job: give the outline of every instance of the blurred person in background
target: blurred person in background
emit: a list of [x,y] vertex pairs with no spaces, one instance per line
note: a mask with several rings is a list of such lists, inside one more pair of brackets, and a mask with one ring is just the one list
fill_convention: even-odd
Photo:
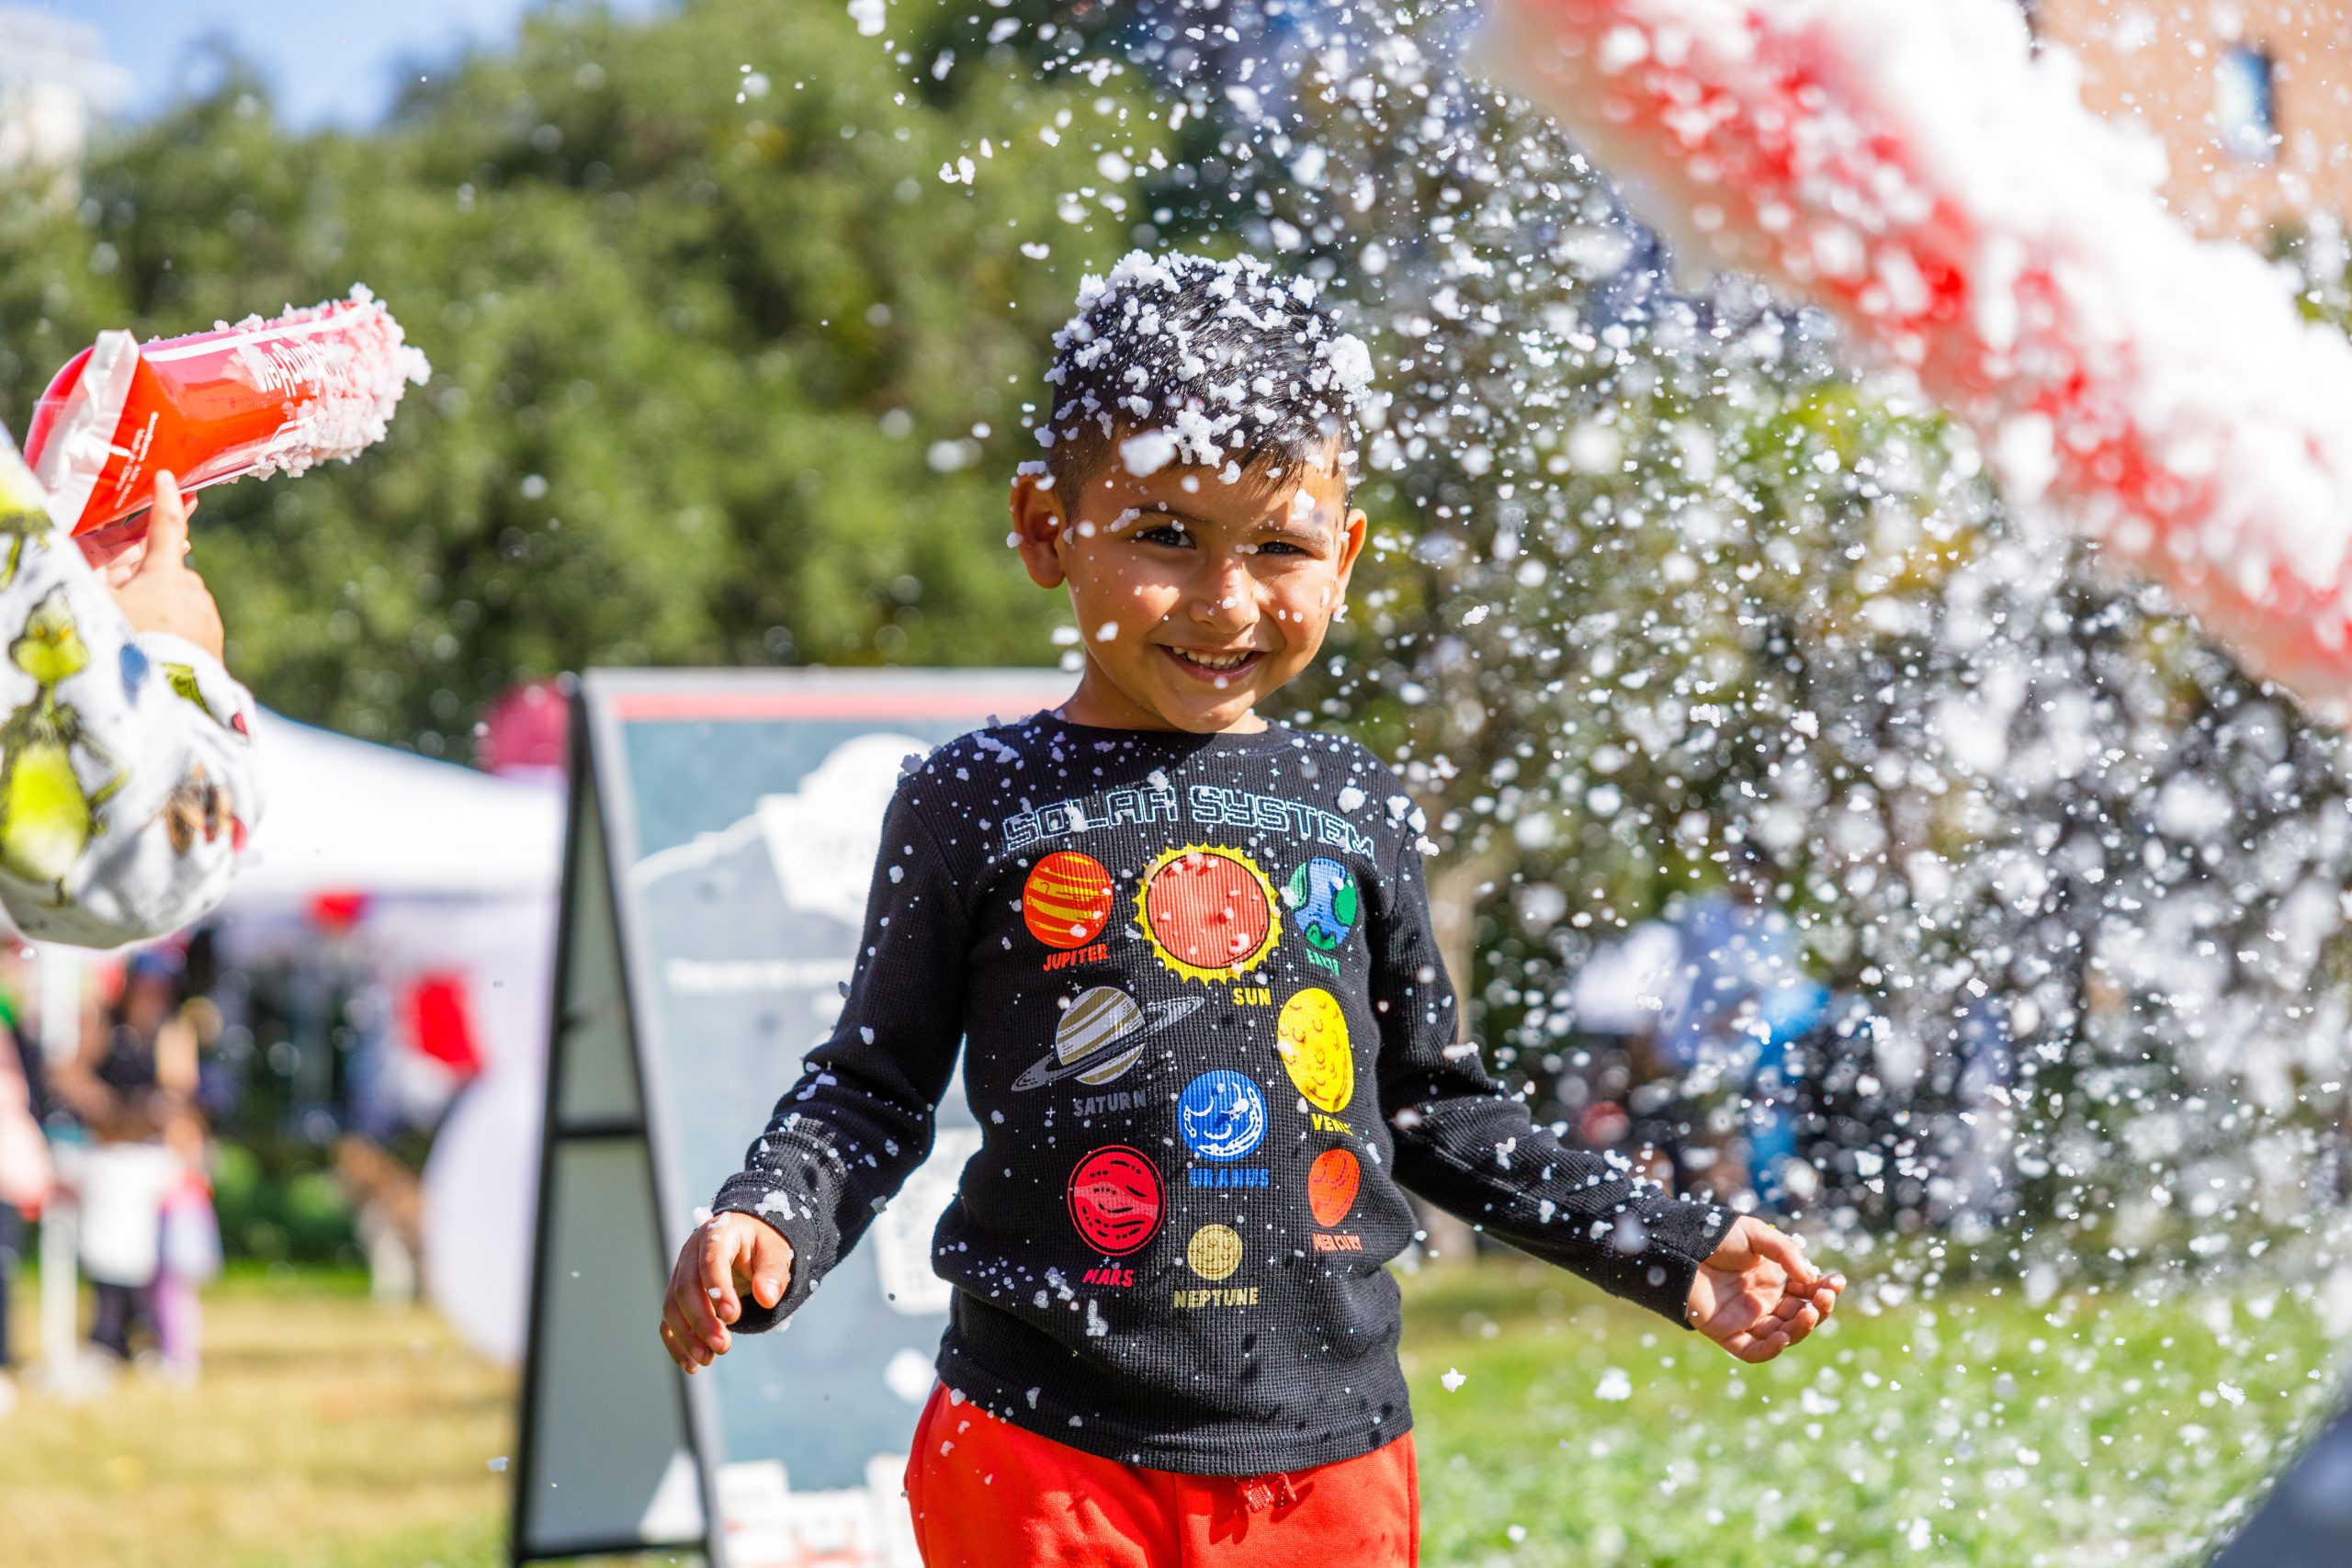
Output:
[[1673,1085],[1658,1060],[1658,1029],[1668,996],[1680,994],[1680,937],[1666,921],[1641,921],[1618,940],[1598,944],[1571,982],[1571,1005],[1588,1059],[1574,1088],[1563,1087],[1562,1100],[1575,1115],[1579,1137],[1595,1147],[1627,1150],[1648,1179],[1672,1184],[1675,1155],[1682,1144],[1679,1129],[1656,1111],[1673,1100]]
[[[1760,851],[1743,840],[1727,845],[1725,887],[1687,899],[1668,916],[1679,941],[1681,964],[1665,999],[1657,1037],[1660,1077],[1636,1093],[1635,1133],[1670,1149],[1679,1178],[1693,1190],[1724,1201],[1755,1184],[1744,1104],[1763,1073],[1777,1084],[1781,1064],[1775,1046],[1797,1037],[1817,1021],[1826,1006],[1826,992],[1804,971],[1802,946],[1795,927],[1777,903],[1777,871]],[[1795,1142],[1775,1116],[1767,1122],[1771,1158],[1787,1158]],[[1645,1113],[1644,1091],[1658,1102]]]
[[133,1336],[144,1327],[165,1348],[157,1311],[166,1201],[184,1184],[189,1169],[172,1136],[187,1145],[187,1120],[193,1116],[197,1053],[193,1029],[177,1012],[183,964],[177,953],[151,949],[133,953],[126,966],[121,991],[96,1028],[86,1031],[81,1054],[56,1072],[55,1090],[90,1137],[70,1176],[81,1202],[81,1260],[96,1291],[91,1343],[124,1360],[131,1359]]
[[163,1141],[180,1163],[177,1176],[162,1201],[160,1249],[153,1304],[159,1349],[167,1371],[191,1379],[200,1367],[202,1322],[199,1290],[220,1273],[222,1249],[210,1179],[208,1130],[199,1095],[199,1053],[218,1041],[220,1014],[207,998],[197,997],[183,1004],[157,1034],[157,1077],[167,1092]]
[[1807,977],[1776,989],[1752,1026],[1758,1043],[1746,1081],[1746,1161],[1751,1188],[1766,1213],[1786,1216],[1815,1196],[1818,1182],[1800,1154],[1800,1136],[1806,1103],[1804,1081],[1821,1053],[1833,997],[1827,987]]

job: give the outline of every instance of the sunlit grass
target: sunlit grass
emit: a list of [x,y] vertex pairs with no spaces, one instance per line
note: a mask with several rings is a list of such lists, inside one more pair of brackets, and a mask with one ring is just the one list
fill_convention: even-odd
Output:
[[[511,1378],[466,1351],[435,1315],[421,1309],[385,1309],[368,1300],[355,1279],[312,1272],[288,1278],[247,1276],[221,1284],[208,1297],[208,1357],[203,1380],[188,1387],[134,1371],[95,1398],[55,1398],[28,1376],[18,1410],[0,1425],[0,1558],[13,1568],[231,1568],[318,1564],[322,1568],[423,1568],[496,1562],[505,1482],[489,1465],[511,1442]],[[19,1295],[24,1354],[33,1350],[32,1301]],[[393,1555],[371,1543],[406,1541]]]
[[[2065,1293],[2037,1307],[1989,1284],[1950,1290],[1930,1303],[1851,1311],[1809,1345],[1765,1369],[1742,1369],[1696,1338],[1539,1266],[1498,1260],[1408,1280],[1407,1347],[1423,1477],[1425,1562],[1591,1568],[1804,1563],[2151,1564],[2193,1562],[2334,1397],[2333,1353],[2310,1292],[2253,1285],[2166,1300]],[[0,1556],[9,1568],[496,1568],[504,1562],[506,1480],[489,1461],[511,1451],[514,1378],[469,1355],[429,1312],[378,1308],[345,1276],[237,1279],[211,1293],[209,1364],[194,1389],[132,1375],[98,1400],[66,1404],[32,1388],[0,1429]]]
[[[2039,1307],[1988,1283],[1879,1311],[1849,1310],[1810,1342],[1764,1368],[1743,1368],[1698,1338],[1531,1264],[1499,1263],[1415,1281],[1406,1338],[1425,1491],[1425,1560],[1434,1563],[1556,1565],[1664,1564],[2158,1564],[2195,1562],[2336,1398],[2340,1364],[2309,1292],[2256,1285],[2167,1299],[2062,1294]],[[1449,1394],[1440,1380],[1452,1368],[1468,1380]]]

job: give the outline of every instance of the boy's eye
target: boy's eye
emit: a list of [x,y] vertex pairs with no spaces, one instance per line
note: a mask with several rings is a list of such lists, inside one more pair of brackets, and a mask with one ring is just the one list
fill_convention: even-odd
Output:
[[1275,539],[1260,542],[1255,547],[1257,553],[1263,555],[1294,556],[1304,556],[1309,553],[1304,547],[1287,540]]
[[1162,523],[1138,532],[1135,536],[1142,541],[1172,547],[1187,547],[1192,542],[1192,536],[1179,525],[1171,523]]

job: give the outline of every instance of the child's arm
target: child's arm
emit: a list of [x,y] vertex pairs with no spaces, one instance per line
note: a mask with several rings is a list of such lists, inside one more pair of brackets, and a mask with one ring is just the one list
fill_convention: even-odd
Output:
[[674,1268],[661,1329],[666,1349],[688,1371],[729,1348],[731,1329],[760,1333],[787,1316],[850,1248],[932,1148],[935,1109],[950,1079],[962,1032],[968,924],[956,883],[917,804],[922,774],[903,778],[886,818],[858,960],[842,1014],[829,1041],[808,1053],[801,1079],[777,1103],[767,1128],[712,1203],[714,1213],[684,1245]]
[[1485,1231],[1708,1336],[1745,1359],[1764,1359],[1804,1336],[1833,1304],[1837,1286],[1811,1269],[1793,1238],[1713,1205],[1676,1199],[1618,1156],[1562,1145],[1485,1073],[1476,1046],[1459,1043],[1454,998],[1430,929],[1419,852],[1407,840],[1369,928],[1382,1039],[1379,1071],[1382,1107],[1394,1131],[1397,1180]]
[[46,494],[0,431],[0,753],[18,771],[0,832],[0,904],[21,932],[37,940],[107,948],[159,937],[207,914],[227,893],[243,844],[260,810],[251,697],[222,666],[220,615],[200,577],[185,566],[187,507],[169,474],[157,476],[153,509],[141,543],[100,571],[48,513]]

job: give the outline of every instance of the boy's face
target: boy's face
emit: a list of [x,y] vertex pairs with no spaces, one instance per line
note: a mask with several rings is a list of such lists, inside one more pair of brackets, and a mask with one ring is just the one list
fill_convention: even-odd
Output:
[[1169,728],[1201,733],[1262,728],[1253,706],[1299,673],[1317,653],[1330,618],[1340,606],[1365,531],[1364,513],[1348,508],[1345,479],[1337,463],[1262,462],[1228,485],[1212,468],[1170,465],[1142,477],[1130,472],[1114,447],[1110,461],[1077,495],[1064,496],[1026,474],[1015,481],[1012,501],[1016,542],[1031,577],[1042,587],[1069,585],[1087,664],[1079,691],[1064,712],[1074,721],[1113,728]]

